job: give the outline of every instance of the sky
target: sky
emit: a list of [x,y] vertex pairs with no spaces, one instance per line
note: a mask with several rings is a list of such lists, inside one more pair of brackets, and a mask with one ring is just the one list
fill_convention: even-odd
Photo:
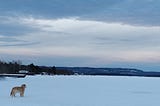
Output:
[[0,0],[0,60],[4,61],[21,60],[23,64],[28,64],[33,63],[37,65],[57,66],[78,67],[116,67],[136,68],[148,71],[160,71],[160,11],[160,0]]

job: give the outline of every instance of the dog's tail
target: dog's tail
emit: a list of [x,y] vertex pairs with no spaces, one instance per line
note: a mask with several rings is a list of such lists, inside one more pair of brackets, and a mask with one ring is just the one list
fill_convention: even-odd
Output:
[[13,96],[13,90],[11,90],[10,96]]

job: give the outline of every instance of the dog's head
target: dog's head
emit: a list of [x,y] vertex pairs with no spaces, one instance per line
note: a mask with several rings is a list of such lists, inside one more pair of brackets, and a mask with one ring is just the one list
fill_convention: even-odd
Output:
[[26,88],[26,84],[23,84],[20,86]]

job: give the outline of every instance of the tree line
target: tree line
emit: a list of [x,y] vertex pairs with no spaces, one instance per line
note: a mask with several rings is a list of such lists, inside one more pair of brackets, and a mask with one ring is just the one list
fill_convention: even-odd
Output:
[[18,74],[20,70],[25,70],[29,72],[26,74],[30,74],[32,75],[37,74],[41,74],[56,75],[72,75],[73,73],[73,72],[66,70],[60,70],[58,69],[54,66],[41,66],[35,65],[32,63],[28,65],[22,65],[22,62],[18,60],[19,61],[14,61],[10,62],[0,61],[0,74],[4,74],[2,73],[9,74]]

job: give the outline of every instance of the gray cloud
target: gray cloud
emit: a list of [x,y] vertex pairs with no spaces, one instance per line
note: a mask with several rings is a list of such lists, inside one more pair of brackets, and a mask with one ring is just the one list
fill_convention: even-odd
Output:
[[35,45],[40,44],[40,42],[28,41],[18,39],[13,37],[7,36],[1,36],[0,39],[0,46],[2,47],[13,46],[17,47],[18,46],[30,46],[31,44],[31,46]]
[[[0,0],[0,48],[1,54],[4,53],[3,56],[7,59],[12,58],[12,54],[17,56],[22,55],[22,59],[33,62],[33,61],[43,65],[46,64],[69,65],[76,65],[81,66],[85,65],[87,66],[91,65],[96,66],[104,66],[110,64],[110,66],[115,66],[118,64],[124,66],[135,64],[132,66],[136,66],[140,63],[144,63],[147,61],[154,60],[157,65],[159,61],[160,42],[159,37],[160,32],[159,28],[160,24],[160,6],[159,8],[160,1],[156,0]],[[79,17],[73,20],[72,17]],[[4,54],[10,54],[10,57]],[[117,52],[121,54],[117,56]],[[32,55],[34,59],[30,58]],[[140,26],[133,26],[138,25]]]
[[160,37],[159,39],[159,37],[145,36],[139,36],[135,37],[134,35],[130,37],[129,35],[127,38],[119,37],[113,38],[115,37],[97,37],[93,39],[95,39],[94,41],[96,42],[94,42],[96,46],[98,46],[100,48],[111,48],[112,50],[116,49],[114,50],[131,50],[135,49],[140,50],[146,49],[151,50],[157,50],[153,48],[159,48]]
[[5,47],[9,47],[13,46],[17,47],[22,46],[28,46],[32,45],[30,46],[36,45],[41,43],[38,42],[29,42],[25,43],[19,43],[13,44],[15,43],[11,44],[13,43],[5,44],[0,44],[0,46]]
[[0,35],[11,36],[19,36],[23,35],[27,33],[31,33],[31,32],[39,30],[37,28],[33,28],[23,24],[23,22],[22,24],[18,17],[6,16],[1,16],[0,19]]
[[159,26],[160,24],[159,20],[160,18],[160,12],[159,14],[160,9],[159,5],[160,1],[155,0],[149,1],[151,0],[124,0],[120,2],[119,1],[114,5],[110,7],[105,7],[100,9],[98,12],[89,14],[85,16],[88,19],[92,19],[101,21],[112,22],[117,22],[127,24],[136,25],[155,26]]
[[33,0],[15,0],[13,1],[8,0],[4,1],[1,1],[0,8],[1,6],[0,11],[3,13],[8,14],[12,12],[19,13],[23,13],[35,15],[34,14],[41,16],[54,17],[58,17],[73,16],[77,16],[92,12],[93,12],[102,8],[103,7],[109,7],[113,5],[122,1],[124,0],[115,0],[117,1],[109,0],[98,0],[100,1],[94,0],[49,0],[45,1]]
[[82,18],[80,19],[95,20],[107,22],[117,22],[127,24],[137,25],[156,26],[160,26],[160,20],[159,22],[160,16],[160,6],[159,8],[160,1],[156,0],[97,0],[47,0],[43,1],[35,0],[15,0],[13,1],[8,0],[2,1],[1,0],[0,7],[0,11],[2,15],[8,15],[12,16],[17,15],[30,15],[35,17],[48,18],[55,18],[72,17],[76,16]]

